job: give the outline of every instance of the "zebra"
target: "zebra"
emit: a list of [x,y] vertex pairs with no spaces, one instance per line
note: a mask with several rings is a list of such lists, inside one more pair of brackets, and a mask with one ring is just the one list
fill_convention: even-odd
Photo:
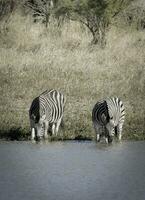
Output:
[[94,127],[96,134],[96,138],[97,142],[99,142],[101,137],[105,136],[106,143],[111,143],[113,139],[113,138],[115,135],[118,139],[120,141],[122,137],[122,130],[125,118],[125,110],[123,102],[117,97],[111,97],[97,102],[94,107],[92,113],[92,119]]
[[52,89],[51,90],[47,90],[45,91],[33,100],[31,105],[30,107],[29,114],[31,130],[31,139],[33,140],[34,138],[39,139],[40,139],[44,136],[45,140],[48,136],[48,131],[51,126],[52,135],[56,134],[57,135],[63,116],[65,103],[66,103],[66,99],[64,95],[56,90]]

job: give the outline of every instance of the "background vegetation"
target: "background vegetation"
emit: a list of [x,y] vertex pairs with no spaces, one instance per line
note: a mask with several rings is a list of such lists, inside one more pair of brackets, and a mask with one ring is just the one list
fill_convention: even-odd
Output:
[[[108,96],[119,96],[125,104],[126,110],[126,119],[124,129],[124,138],[129,139],[145,139],[145,34],[145,5],[144,1],[136,1],[124,3],[111,6],[119,1],[110,1],[105,7],[97,7],[94,2],[98,3],[102,2],[106,3],[108,1],[90,1],[86,0],[76,1],[65,0],[61,1],[28,1],[0,0],[0,103],[0,111],[1,115],[0,126],[0,137],[15,139],[29,138],[30,134],[28,111],[33,98],[37,96],[46,89],[54,88],[59,90],[67,96],[67,101],[64,119],[65,126],[63,131],[60,132],[60,137],[65,139],[84,138],[92,139],[95,135],[92,126],[91,115],[92,109],[96,101]],[[94,37],[90,29],[91,25],[97,33]]]

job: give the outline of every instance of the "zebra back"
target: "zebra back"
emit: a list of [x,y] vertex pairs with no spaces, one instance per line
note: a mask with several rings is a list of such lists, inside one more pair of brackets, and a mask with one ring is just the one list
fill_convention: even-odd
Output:
[[109,121],[110,117],[109,116],[107,104],[105,100],[100,100],[102,101],[97,102],[94,107],[92,113],[92,120],[93,122],[98,124],[102,126],[106,125]]
[[125,110],[123,102],[117,97],[113,97],[111,98],[107,98],[106,101],[108,109],[109,117],[111,119],[113,119],[115,127],[116,126],[118,125],[116,124],[123,123],[124,123],[125,115]]
[[30,119],[31,119],[36,123],[38,123],[40,118],[40,104],[39,97],[36,97],[32,102],[31,106],[29,110],[29,115]]
[[44,115],[45,114],[47,119],[50,123],[57,122],[57,120],[61,118],[63,114],[64,108],[64,107],[66,100],[63,94],[62,94],[56,90],[52,90],[54,89],[50,90],[47,90],[44,92],[39,96],[40,106],[41,107],[40,112],[40,116]]

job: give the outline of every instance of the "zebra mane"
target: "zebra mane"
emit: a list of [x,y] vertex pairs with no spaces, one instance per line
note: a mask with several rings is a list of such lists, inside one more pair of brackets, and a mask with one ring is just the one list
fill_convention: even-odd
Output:
[[43,95],[50,93],[57,90],[53,89],[47,90],[49,89],[46,90],[40,94],[40,96]]

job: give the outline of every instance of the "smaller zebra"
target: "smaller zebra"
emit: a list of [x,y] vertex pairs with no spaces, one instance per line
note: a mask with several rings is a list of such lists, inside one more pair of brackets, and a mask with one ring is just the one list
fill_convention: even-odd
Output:
[[33,100],[29,111],[30,124],[31,128],[31,137],[32,139],[36,138],[37,139],[41,139],[44,135],[44,139],[48,137],[48,131],[50,127],[51,129],[52,135],[56,134],[57,135],[59,128],[60,125],[62,121],[64,111],[64,107],[66,102],[66,99],[63,94],[62,94],[56,90],[55,90],[51,89],[53,90],[47,90],[41,94]]
[[101,137],[105,136],[106,143],[111,143],[113,139],[114,136],[116,136],[120,141],[122,137],[122,128],[124,123],[125,117],[125,111],[123,103],[118,97],[113,97],[111,98],[107,98],[103,100],[97,102],[94,107],[92,113],[92,119],[94,127],[96,134],[96,138],[97,142],[99,142]]

